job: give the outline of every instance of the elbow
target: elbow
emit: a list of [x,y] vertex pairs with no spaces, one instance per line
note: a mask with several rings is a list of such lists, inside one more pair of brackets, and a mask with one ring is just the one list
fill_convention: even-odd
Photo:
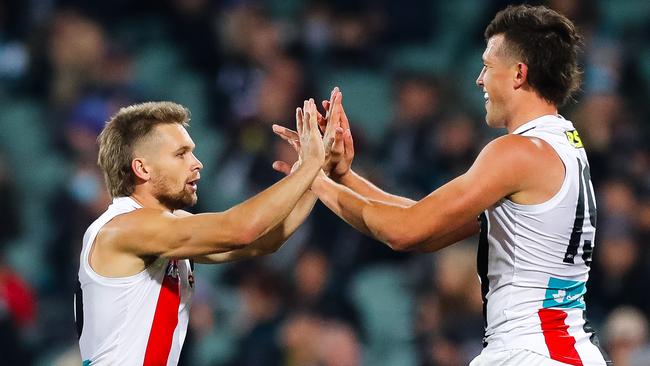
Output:
[[242,220],[240,225],[234,225],[234,232],[233,234],[236,239],[235,242],[242,248],[254,242],[261,237],[264,233],[264,228],[256,217],[250,217],[250,218]]
[[412,251],[417,248],[419,243],[417,243],[407,239],[392,239],[394,240],[389,240],[384,242],[393,250],[399,252],[408,252]]
[[233,249],[242,249],[251,244],[260,236],[257,231],[251,228],[246,228],[233,234],[235,238],[233,241]]
[[392,233],[385,236],[384,243],[389,246],[393,250],[399,252],[408,252],[413,250],[417,248],[420,243],[420,241],[411,233],[400,230],[397,230]]

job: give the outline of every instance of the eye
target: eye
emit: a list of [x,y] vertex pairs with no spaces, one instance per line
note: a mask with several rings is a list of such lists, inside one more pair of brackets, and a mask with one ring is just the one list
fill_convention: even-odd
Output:
[[180,152],[175,155],[179,157],[185,157],[183,156],[187,153],[184,151]]

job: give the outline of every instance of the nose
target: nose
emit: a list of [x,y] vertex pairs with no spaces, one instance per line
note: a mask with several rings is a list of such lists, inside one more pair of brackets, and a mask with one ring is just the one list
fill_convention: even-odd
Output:
[[476,85],[480,88],[482,88],[484,84],[483,82],[483,78],[485,71],[485,67],[483,67],[476,80]]
[[196,170],[201,170],[203,169],[203,165],[201,161],[193,154],[192,153],[193,160],[194,158],[194,162],[193,169],[191,170],[198,169]]

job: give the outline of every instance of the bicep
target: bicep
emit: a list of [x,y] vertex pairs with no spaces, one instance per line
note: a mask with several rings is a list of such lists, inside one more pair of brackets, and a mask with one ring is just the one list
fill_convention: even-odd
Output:
[[188,258],[200,255],[226,251],[238,248],[244,244],[240,234],[235,230],[236,226],[229,222],[231,218],[225,213],[216,213],[178,216],[162,211],[146,209],[141,209],[129,214],[113,224],[113,240],[122,250],[134,253],[139,256],[157,256],[175,258]]
[[459,228],[435,240],[429,240],[415,247],[414,250],[422,252],[431,252],[436,251],[471,237],[479,233],[480,227],[477,218],[474,218],[461,225]]
[[479,214],[502,199],[517,191],[524,169],[515,169],[519,157],[505,146],[494,146],[500,144],[494,144],[486,147],[477,158],[473,165],[467,172],[441,187],[408,209],[413,214],[413,221],[416,226],[421,226],[416,241],[424,241],[434,238],[441,238],[452,233],[476,219]]

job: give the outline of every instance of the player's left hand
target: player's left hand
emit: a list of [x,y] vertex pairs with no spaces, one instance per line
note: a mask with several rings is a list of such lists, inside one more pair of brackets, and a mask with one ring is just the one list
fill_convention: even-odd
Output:
[[[323,139],[326,155],[326,161],[323,170],[334,179],[338,179],[344,175],[349,171],[354,155],[354,148],[348,120],[342,105],[342,94],[337,86],[332,91],[330,101],[324,100],[322,104],[326,112],[325,117],[319,112],[317,118],[319,127],[324,136]],[[296,131],[274,124],[272,127],[275,133],[289,143],[297,150],[299,149],[298,135]],[[289,164],[277,160],[273,165],[274,169],[287,174],[291,171]]]

